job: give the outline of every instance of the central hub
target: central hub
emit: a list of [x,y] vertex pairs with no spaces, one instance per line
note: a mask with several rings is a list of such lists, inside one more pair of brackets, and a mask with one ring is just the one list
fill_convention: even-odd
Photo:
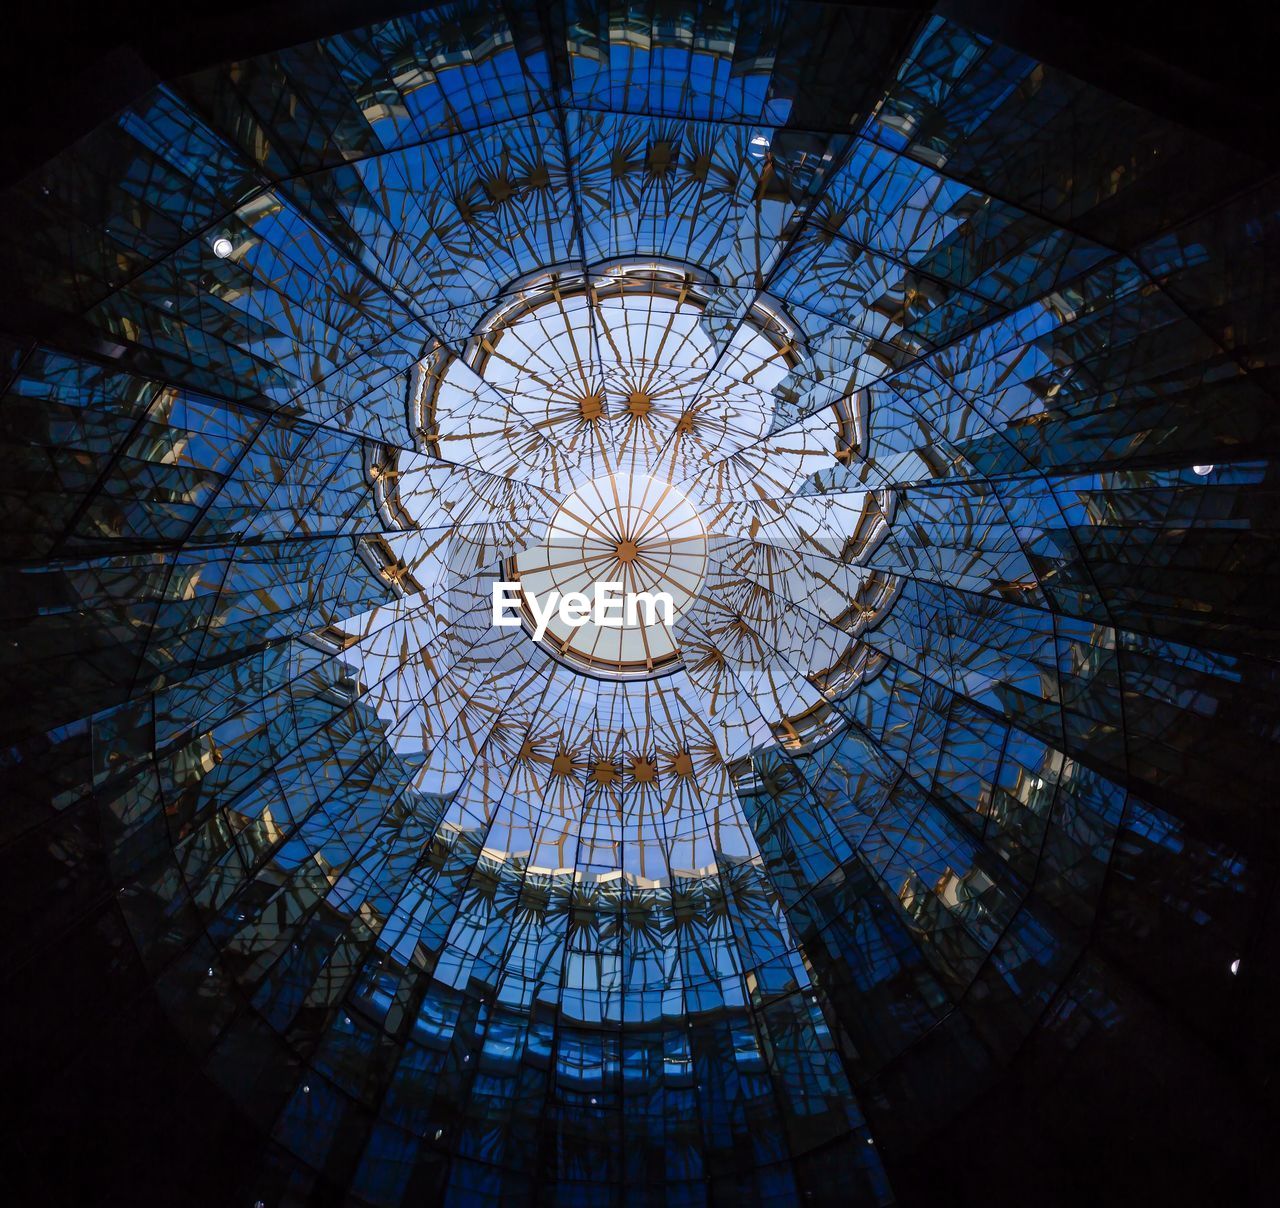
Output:
[[[579,486],[560,506],[541,545],[518,555],[506,573],[520,584],[522,618],[526,630],[564,662],[584,670],[614,677],[644,677],[674,668],[680,657],[673,624],[700,587],[707,561],[707,539],[703,523],[685,496],[670,483],[644,475],[611,474]],[[559,616],[555,604],[576,594],[593,601],[599,594],[613,601],[606,619]],[[670,598],[670,616],[654,605],[659,596]]]
[[629,393],[626,404],[626,411],[635,418],[645,418],[653,408],[652,400],[646,392],[635,390]]

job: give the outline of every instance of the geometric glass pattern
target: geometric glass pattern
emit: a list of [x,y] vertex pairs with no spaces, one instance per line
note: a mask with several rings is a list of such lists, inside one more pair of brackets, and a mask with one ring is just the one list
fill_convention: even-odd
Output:
[[[1273,931],[1276,729],[1276,186],[1253,155],[1213,142],[939,15],[808,2],[526,5],[457,0],[159,83],[3,196],[6,273],[27,317],[0,339],[4,664],[5,859],[26,919],[8,962],[32,1005],[12,1084],[65,1126],[79,1052],[147,1054],[172,1035],[171,1061],[235,1120],[235,1161],[203,1162],[169,1136],[186,1202],[413,1204],[920,1203],[930,1145],[990,1143],[980,1106],[1008,1079],[1082,1078],[1123,1058],[1192,1069],[1233,1130],[1262,1083],[1235,1060],[1272,1042],[1236,995]],[[531,603],[602,580],[676,597],[673,619],[536,630]],[[494,584],[521,584],[520,624],[491,624]],[[54,992],[78,968],[94,992]]]

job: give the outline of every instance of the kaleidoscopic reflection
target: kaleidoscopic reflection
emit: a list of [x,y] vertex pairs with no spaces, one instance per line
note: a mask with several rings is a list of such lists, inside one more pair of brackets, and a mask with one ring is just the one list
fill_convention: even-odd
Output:
[[[65,929],[95,917],[224,1097],[268,1140],[245,1169],[246,1203],[890,1203],[885,1168],[965,1108],[1013,1062],[1105,1047],[1152,1003],[1228,964],[1261,901],[1270,715],[1234,706],[1235,684],[1271,684],[1269,560],[1265,434],[1274,431],[1263,276],[1241,266],[1275,200],[1240,158],[946,20],[878,9],[748,0],[723,7],[451,4],[161,84],[8,196],[11,270],[47,332],[5,344],[6,590],[16,622],[4,722],[20,784],[53,783],[51,798],[15,791],[13,835],[32,831],[66,891]],[[674,595],[673,617],[537,629],[544,601],[601,582]],[[492,624],[494,586],[520,583],[521,623]],[[1208,996],[1188,1007],[1205,1033],[1224,1017]],[[1219,805],[1226,760],[1241,769],[1232,806]],[[1190,974],[1150,954],[1179,950]]]
[[675,487],[650,476],[609,475],[580,487],[561,504],[540,545],[519,554],[504,572],[518,577],[524,622],[539,640],[538,617],[548,615],[554,597],[575,593],[591,601],[596,614],[584,624],[571,625],[558,615],[542,626],[549,648],[569,663],[596,674],[652,676],[674,666],[680,656],[673,623],[700,591],[707,565],[707,535],[698,513]]

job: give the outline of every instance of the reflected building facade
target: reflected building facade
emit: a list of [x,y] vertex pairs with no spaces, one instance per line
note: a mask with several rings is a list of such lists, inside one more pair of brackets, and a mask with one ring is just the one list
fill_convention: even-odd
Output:
[[[1047,1082],[1125,1058],[1157,1082],[1164,1062],[1194,1067],[1201,1094],[1237,1097],[1242,1051],[1274,1056],[1274,1036],[1233,997],[1239,958],[1265,960],[1275,874],[1274,263],[1278,192],[1264,165],[937,15],[808,3],[528,6],[462,0],[164,82],[5,194],[7,272],[45,327],[3,338],[5,606],[6,868],[38,910],[7,958],[18,978],[66,989],[34,994],[13,1083],[54,1116],[89,990],[106,1036],[143,1000],[250,1144],[212,1153],[245,1204],[749,1204],[926,1202],[929,1146],[1011,1078]],[[690,599],[670,633],[572,645],[489,625],[492,583],[549,563],[556,510],[598,483],[592,516],[625,579],[675,532],[664,483],[696,514],[702,562],[674,575]]]

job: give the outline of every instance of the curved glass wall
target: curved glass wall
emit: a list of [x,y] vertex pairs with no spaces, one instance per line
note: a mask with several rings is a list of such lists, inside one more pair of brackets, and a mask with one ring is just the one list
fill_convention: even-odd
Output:
[[[946,21],[819,5],[750,3],[666,10],[575,3],[540,20],[514,6],[462,4],[395,19],[159,86],[8,196],[8,258],[50,334],[5,343],[3,534],[12,632],[3,715],[16,784],[7,834],[69,886],[56,925],[100,909],[206,1074],[268,1140],[245,1183],[268,1204],[334,1193],[364,1203],[890,1203],[886,1168],[973,1101],[1032,1042],[1054,1053],[1110,1035],[1190,977],[1220,976],[1243,949],[1261,900],[1274,719],[1271,321],[1250,251],[1277,203],[1253,164]],[[603,579],[678,596],[672,623],[535,630],[530,602]],[[519,582],[518,624],[492,625],[493,587]],[[1212,994],[1179,1005],[1204,1029],[1225,1018]]]

